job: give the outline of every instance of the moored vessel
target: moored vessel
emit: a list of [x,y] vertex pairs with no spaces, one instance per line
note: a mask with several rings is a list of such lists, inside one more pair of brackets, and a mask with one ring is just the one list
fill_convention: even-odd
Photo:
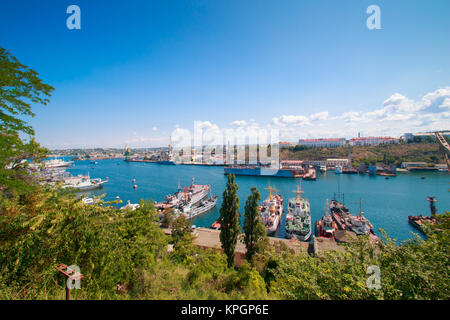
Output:
[[269,182],[269,187],[264,189],[269,190],[269,197],[265,200],[264,200],[262,205],[258,207],[261,219],[264,224],[266,229],[266,233],[269,235],[273,234],[278,228],[282,217],[283,211],[283,198],[277,192],[272,196],[272,191],[277,191],[271,187]]
[[286,216],[285,233],[285,237],[289,239],[294,238],[301,241],[308,241],[311,235],[311,219],[310,206],[309,201],[305,198],[300,195],[304,192],[300,188],[300,186],[298,186],[296,191],[293,191],[296,193],[296,197],[289,200],[288,207],[288,212]]
[[42,161],[42,164],[43,162],[45,168],[55,168],[64,167],[68,167],[73,164],[73,161],[65,161],[61,159],[57,158],[54,159],[53,159]]
[[326,209],[325,214],[320,220],[315,223],[315,234],[317,237],[334,238],[337,227],[336,222],[334,222],[332,218],[329,214],[329,209],[328,198],[326,201]]
[[74,188],[78,191],[86,191],[98,189],[103,187],[103,183],[104,184],[108,182],[108,180],[103,180],[100,178],[90,179],[89,175],[85,176],[81,175],[75,177],[71,177],[65,180],[63,185],[62,188]]
[[205,213],[209,211],[215,207],[217,203],[218,199],[218,196],[214,196],[209,198],[208,198],[201,201],[197,206],[191,207],[189,209],[182,212],[184,216],[188,219],[191,219],[197,216]]
[[368,235],[373,240],[377,241],[380,239],[374,234],[373,227],[369,220],[366,218],[361,210],[361,201],[360,204],[360,208],[359,212],[357,216],[351,214],[348,208],[342,203],[335,199],[330,201],[330,211],[332,218],[335,222],[337,226],[338,230],[350,231],[359,236],[364,235]]
[[224,169],[224,175],[232,174],[238,176],[253,176],[272,177],[295,178],[303,178],[307,170],[301,166],[295,165],[288,165],[282,166],[280,163],[276,164],[272,163],[271,165],[238,165],[226,166]]
[[192,182],[190,186],[182,188],[178,184],[178,191],[171,195],[167,195],[164,201],[155,204],[155,208],[163,210],[165,209],[176,208],[180,206],[185,207],[183,208],[194,206],[197,204],[207,196],[210,189],[210,185],[196,185],[194,182],[194,178],[192,178]]

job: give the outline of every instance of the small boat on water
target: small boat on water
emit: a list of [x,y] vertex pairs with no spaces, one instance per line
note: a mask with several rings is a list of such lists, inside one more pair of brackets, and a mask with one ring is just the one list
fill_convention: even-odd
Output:
[[269,184],[268,188],[264,188],[269,190],[269,197],[265,200],[263,202],[262,206],[259,206],[258,208],[260,215],[260,217],[265,226],[267,235],[273,234],[278,228],[282,217],[283,211],[283,198],[277,193],[272,196],[272,192],[277,190],[273,188]]
[[65,180],[63,185],[62,188],[74,188],[78,191],[85,191],[97,189],[102,188],[104,184],[108,182],[108,180],[103,180],[100,178],[90,179],[89,175],[85,176],[80,175],[76,177],[71,177]]
[[342,173],[347,174],[357,174],[358,172],[359,171],[351,166],[347,166],[343,168],[342,169]]
[[316,180],[316,170],[311,165],[310,167],[306,169],[306,172],[302,178],[304,180]]
[[301,241],[308,241],[311,235],[311,219],[310,206],[309,201],[305,198],[300,195],[303,193],[299,185],[296,191],[293,191],[296,193],[296,197],[289,200],[288,207],[288,212],[286,216],[285,233],[285,237],[289,239],[294,238]]
[[341,174],[342,172],[342,166],[338,165],[336,165],[335,168],[335,174]]

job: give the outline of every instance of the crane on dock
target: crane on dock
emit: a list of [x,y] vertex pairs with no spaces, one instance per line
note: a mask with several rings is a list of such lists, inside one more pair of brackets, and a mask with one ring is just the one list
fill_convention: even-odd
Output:
[[444,154],[444,157],[446,161],[448,171],[450,174],[450,162],[449,158],[450,154],[450,146],[446,139],[444,137],[440,132],[434,132],[436,139],[439,145],[440,149]]

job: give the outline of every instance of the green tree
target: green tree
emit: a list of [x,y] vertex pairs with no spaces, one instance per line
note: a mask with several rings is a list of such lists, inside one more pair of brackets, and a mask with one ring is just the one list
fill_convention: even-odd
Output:
[[234,266],[235,249],[238,237],[241,232],[239,222],[239,199],[237,195],[238,186],[236,185],[234,175],[228,175],[228,179],[227,186],[223,194],[223,202],[220,211],[220,216],[218,221],[221,225],[220,234],[220,240],[224,251],[227,257],[227,262],[229,267]]
[[[45,105],[49,102],[49,98],[54,88],[49,85],[43,83],[39,77],[37,72],[22,64],[4,48],[0,47],[0,159],[0,196],[5,195],[10,196],[16,193],[21,193],[26,186],[22,181],[27,179],[28,175],[21,171],[23,159],[43,157],[48,150],[40,147],[34,138],[34,130],[27,124],[23,118],[29,116],[35,116],[31,109],[32,104],[41,104]],[[21,133],[25,138],[21,138]]]
[[192,241],[192,237],[191,232],[192,227],[189,221],[184,218],[183,216],[179,216],[179,217],[170,222],[172,239],[173,241],[175,246],[177,246],[184,243]]
[[259,217],[258,206],[258,202],[261,198],[260,194],[256,187],[252,187],[251,190],[251,195],[249,196],[245,206],[244,221],[244,242],[246,246],[246,258],[251,264],[253,261],[253,257],[258,250],[261,240],[265,238],[266,234],[265,228]]

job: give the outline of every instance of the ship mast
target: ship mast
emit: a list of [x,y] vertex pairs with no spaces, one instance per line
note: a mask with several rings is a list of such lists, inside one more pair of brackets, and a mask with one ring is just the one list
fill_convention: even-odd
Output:
[[359,217],[361,217],[363,216],[363,213],[361,209],[361,198],[360,196],[359,207],[359,215],[358,213]]
[[271,192],[273,189],[270,185],[270,179],[268,183],[268,188],[264,188],[264,189],[269,190],[269,200],[272,201],[272,197]]
[[295,193],[296,193],[297,199],[301,199],[301,194],[305,192],[302,190],[301,191],[300,183],[297,187],[297,190],[292,191]]

